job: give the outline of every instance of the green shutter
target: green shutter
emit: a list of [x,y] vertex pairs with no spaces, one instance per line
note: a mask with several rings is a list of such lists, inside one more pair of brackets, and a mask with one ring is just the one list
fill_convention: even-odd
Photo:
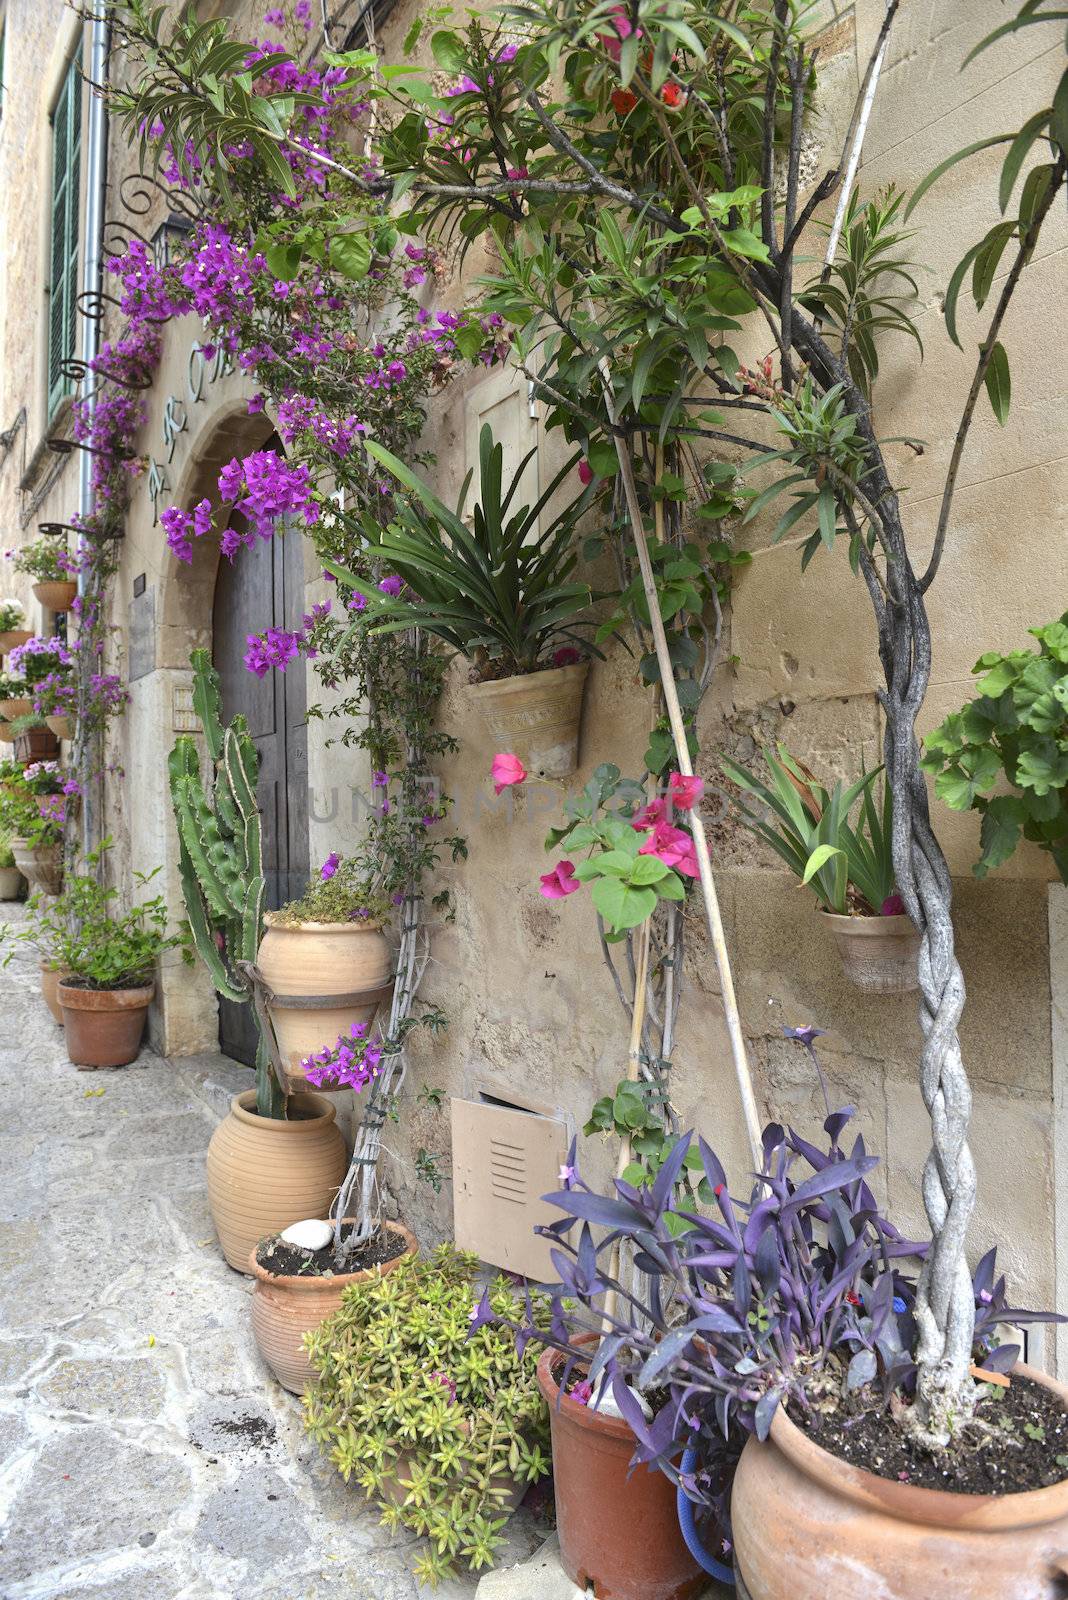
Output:
[[48,368],[48,412],[50,420],[61,400],[72,391],[73,381],[63,373],[62,364],[76,355],[76,301],[78,290],[78,246],[80,183],[81,83],[78,55],[70,63],[53,116],[53,151],[49,307]]

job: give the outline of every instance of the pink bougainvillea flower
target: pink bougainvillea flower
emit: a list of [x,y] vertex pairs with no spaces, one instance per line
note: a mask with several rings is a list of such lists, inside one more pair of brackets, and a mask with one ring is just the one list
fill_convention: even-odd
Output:
[[540,892],[543,897],[551,899],[561,899],[581,888],[580,882],[575,876],[574,864],[569,860],[564,859],[550,872],[540,876]]
[[657,822],[652,832],[640,848],[638,854],[655,856],[666,864],[684,875],[696,878],[699,874],[693,841],[689,834],[665,821]]
[[640,809],[631,819],[631,826],[637,831],[641,832],[662,822],[666,815],[666,800],[662,797],[657,797]]
[[340,857],[338,853],[332,852],[323,864],[320,870],[320,876],[324,882],[332,878],[336,872],[340,863]]
[[523,783],[527,777],[527,773],[521,762],[513,753],[497,753],[493,759],[491,771],[496,795],[500,795],[506,787]]
[[584,459],[578,464],[578,475],[581,483],[585,486],[592,482],[594,477],[593,471],[588,461]]
[[905,905],[902,897],[897,891],[885,898],[880,908],[880,914],[884,916],[898,915],[905,913]]
[[691,810],[701,798],[704,792],[704,780],[694,776],[685,776],[675,771],[670,777],[671,797],[674,804],[679,810]]

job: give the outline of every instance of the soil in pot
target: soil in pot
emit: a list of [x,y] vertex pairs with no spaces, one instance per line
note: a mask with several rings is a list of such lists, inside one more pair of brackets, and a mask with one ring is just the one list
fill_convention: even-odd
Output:
[[602,1414],[560,1392],[558,1380],[565,1362],[561,1353],[546,1349],[538,1363],[538,1383],[550,1409],[556,1511],[563,1570],[578,1588],[609,1600],[689,1600],[703,1592],[708,1580],[686,1548],[678,1520],[675,1487],[663,1473],[641,1465],[630,1470],[636,1444],[633,1432],[623,1419]]
[[[261,1357],[283,1387],[299,1395],[317,1377],[303,1347],[303,1337],[338,1309],[346,1287],[387,1271],[419,1249],[414,1236],[401,1224],[389,1223],[345,1265],[350,1269],[340,1273],[335,1270],[332,1244],[315,1251],[300,1249],[273,1237],[262,1241],[250,1254],[249,1269],[255,1279],[252,1304],[252,1329]],[[356,1225],[354,1221],[343,1222],[343,1238]]]
[[57,984],[57,999],[62,1013],[69,1059],[81,1070],[125,1066],[134,1061],[139,1053],[149,1006],[155,992],[154,984],[111,990],[90,989],[68,975]]
[[239,1272],[251,1274],[250,1254],[260,1241],[303,1219],[328,1216],[347,1167],[347,1150],[336,1120],[335,1106],[326,1098],[307,1092],[289,1096],[287,1120],[259,1117],[255,1110],[256,1094],[253,1088],[233,1098],[229,1112],[213,1133],[207,1154],[207,1181],[209,1202],[220,1243],[229,1265]]

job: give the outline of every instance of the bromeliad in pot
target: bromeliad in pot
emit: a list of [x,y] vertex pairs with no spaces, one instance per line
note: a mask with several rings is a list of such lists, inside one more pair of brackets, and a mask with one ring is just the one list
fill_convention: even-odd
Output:
[[[879,766],[843,790],[841,781],[829,792],[781,745],[777,754],[766,748],[762,751],[770,776],[770,785],[728,758],[721,758],[724,771],[746,798],[730,797],[739,818],[765,841],[817,896],[820,917],[834,935],[845,975],[856,987],[871,993],[903,993],[918,988],[919,936],[896,889],[892,852],[892,794]],[[878,800],[874,792],[877,780],[882,788]]]
[[486,426],[480,436],[480,498],[465,521],[468,476],[456,511],[448,509],[416,474],[381,446],[369,442],[368,449],[408,492],[396,500],[394,521],[383,529],[369,517],[366,534],[392,572],[372,592],[364,593],[351,573],[328,563],[333,574],[356,593],[354,602],[373,611],[380,632],[419,628],[471,663],[469,695],[482,713],[495,749],[513,752],[533,778],[564,778],[576,769],[582,701],[590,654],[599,654],[583,635],[589,624],[582,616],[597,597],[588,583],[576,581],[576,525],[591,501],[586,491],[558,512],[549,512],[550,502],[578,458],[571,459],[532,504],[522,503],[524,475],[534,473],[535,450],[522,459],[506,489],[503,480],[503,449]]

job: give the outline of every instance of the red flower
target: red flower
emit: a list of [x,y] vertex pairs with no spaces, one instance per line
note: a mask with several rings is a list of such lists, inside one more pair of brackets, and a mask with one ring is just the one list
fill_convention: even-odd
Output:
[[670,108],[676,108],[685,103],[686,96],[680,85],[670,82],[664,84],[661,90],[660,97],[663,104]]
[[637,96],[631,91],[618,88],[612,91],[610,98],[612,106],[621,117],[627,115],[637,104]]

